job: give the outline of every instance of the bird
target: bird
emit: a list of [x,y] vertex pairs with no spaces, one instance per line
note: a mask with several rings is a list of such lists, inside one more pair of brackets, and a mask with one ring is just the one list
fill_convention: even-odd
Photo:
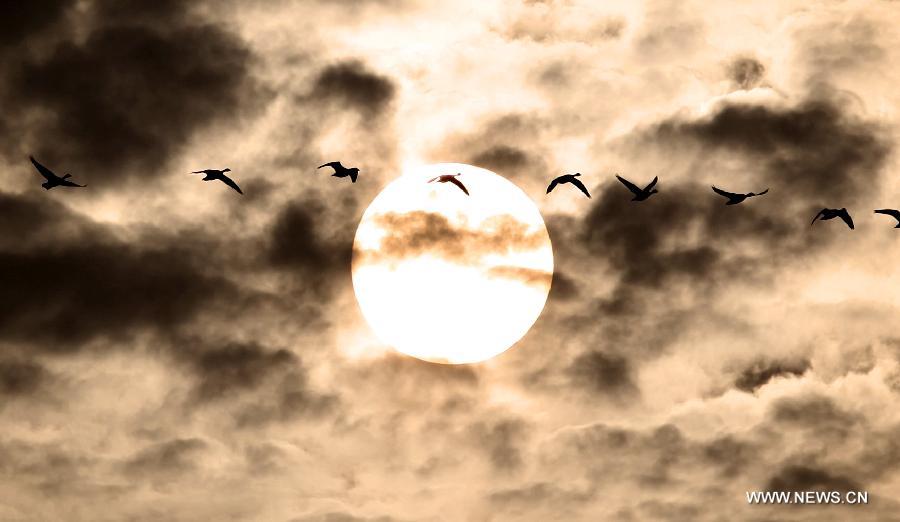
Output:
[[431,183],[436,181],[440,183],[445,183],[449,182],[454,184],[460,188],[467,196],[469,193],[465,186],[456,178],[462,174],[458,173],[456,174],[441,175],[431,179],[427,183]]
[[242,191],[236,183],[224,173],[232,171],[229,167],[221,170],[213,169],[205,169],[205,170],[190,172],[193,174],[206,174],[202,181],[208,181],[219,180],[221,181],[239,193],[243,195]]
[[65,174],[64,176],[60,177],[48,168],[37,161],[33,156],[29,156],[31,162],[38,171],[46,180],[42,185],[42,186],[46,191],[58,186],[77,187],[82,188],[88,185],[80,185],[68,180],[71,176],[71,174]]
[[877,210],[874,210],[874,213],[888,215],[894,217],[898,222],[894,228],[900,228],[900,210],[892,209],[881,209]]
[[811,223],[811,227],[817,219],[828,220],[840,217],[852,231],[855,227],[852,219],[846,208],[837,209],[823,208],[814,218]]
[[658,181],[658,177],[655,177],[647,186],[642,189],[617,174],[616,178],[630,190],[635,196],[631,201],[642,201],[647,199],[653,194],[659,192],[654,187]]
[[724,204],[729,205],[734,205],[738,204],[742,202],[746,199],[751,197],[763,195],[767,193],[769,189],[768,188],[758,194],[750,192],[751,193],[742,194],[725,191],[714,186],[712,186],[712,190],[718,194],[725,197],[730,200]]
[[547,187],[547,195],[559,184],[566,183],[570,183],[575,186],[585,194],[589,199],[591,197],[587,189],[581,181],[576,178],[582,174],[576,173],[574,174],[568,174],[560,176],[552,180],[551,184]]
[[351,168],[344,167],[338,160],[333,162],[326,163],[316,168],[319,169],[328,166],[334,169],[332,176],[341,178],[350,176],[352,184],[356,182],[360,169],[355,167]]

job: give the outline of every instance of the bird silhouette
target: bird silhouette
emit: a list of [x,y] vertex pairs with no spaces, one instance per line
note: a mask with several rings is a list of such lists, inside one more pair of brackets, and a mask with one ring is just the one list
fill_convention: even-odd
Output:
[[874,213],[888,215],[894,217],[898,222],[894,228],[900,228],[900,210],[892,209],[881,209],[877,210],[874,210]]
[[658,177],[655,177],[647,186],[642,189],[631,182],[623,178],[617,174],[616,178],[634,194],[632,201],[642,201],[647,199],[653,194],[659,192],[654,187],[658,181]]
[[725,197],[730,200],[725,203],[727,205],[734,205],[738,204],[742,202],[746,199],[752,197],[763,195],[767,193],[769,189],[767,189],[757,194],[752,192],[744,194],[734,193],[722,190],[712,185],[712,190],[718,194]]
[[68,180],[71,176],[71,174],[66,174],[61,177],[57,175],[52,171],[37,161],[33,156],[29,156],[31,162],[37,170],[46,180],[41,186],[46,190],[49,190],[57,186],[76,187],[82,188],[88,185],[80,185]]
[[316,168],[320,169],[327,166],[334,169],[332,176],[341,178],[346,177],[350,177],[352,183],[356,182],[359,173],[359,169],[355,167],[351,168],[344,167],[338,160],[333,162],[326,163]]
[[445,183],[450,182],[457,186],[467,195],[469,195],[469,193],[465,186],[456,178],[462,174],[458,173],[457,174],[447,175],[441,175],[437,177],[430,179],[427,183],[431,183],[436,181],[440,183]]
[[828,220],[840,217],[852,231],[855,227],[852,219],[846,208],[837,209],[823,208],[814,218],[811,223],[811,227],[815,222],[817,220]]
[[221,181],[239,193],[243,195],[242,191],[236,183],[224,173],[232,171],[229,167],[221,170],[212,169],[208,169],[192,172],[192,174],[206,174],[202,181],[210,181],[217,180]]
[[586,187],[577,177],[582,175],[580,173],[568,174],[560,176],[552,180],[551,184],[547,187],[547,195],[559,184],[566,183],[570,183],[580,190],[589,198],[591,197]]

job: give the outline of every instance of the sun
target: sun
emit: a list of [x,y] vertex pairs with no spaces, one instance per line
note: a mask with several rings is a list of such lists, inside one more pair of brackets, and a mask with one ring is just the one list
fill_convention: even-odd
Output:
[[[388,185],[372,202],[363,215],[354,240],[352,271],[353,285],[362,313],[377,337],[400,352],[426,361],[457,364],[484,361],[504,352],[525,335],[541,313],[549,292],[553,271],[552,245],[543,220],[534,202],[512,182],[488,170],[464,164],[448,163],[414,167]],[[458,179],[469,193],[453,183],[427,182],[440,175],[459,173]]]

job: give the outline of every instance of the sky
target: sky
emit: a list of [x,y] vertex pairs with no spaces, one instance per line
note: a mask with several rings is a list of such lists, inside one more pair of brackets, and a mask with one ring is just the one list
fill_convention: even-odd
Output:
[[[301,522],[495,521],[632,521],[897,520],[900,452],[900,237],[891,218],[871,210],[900,207],[896,144],[900,102],[900,3],[888,1],[721,2],[679,1],[242,1],[37,0],[5,6],[0,28],[0,521],[239,520]],[[554,275],[547,304],[529,333],[505,354],[476,365],[438,365],[397,354],[378,340],[360,313],[349,275],[354,234],[368,203],[406,168],[437,162],[468,163],[494,171],[516,184],[539,206],[553,245]],[[868,490],[867,506],[748,506],[746,491]],[[29,156],[89,187],[43,191]],[[246,195],[187,174],[196,169],[228,167]],[[634,204],[615,173],[642,184],[659,175],[659,195]],[[314,167],[335,159],[361,168],[359,182],[333,178]],[[808,223],[822,207],[847,208],[858,225],[852,233],[838,221]],[[593,198],[564,185],[545,195],[550,178],[577,170]],[[729,208],[710,184],[737,192],[771,192]]]

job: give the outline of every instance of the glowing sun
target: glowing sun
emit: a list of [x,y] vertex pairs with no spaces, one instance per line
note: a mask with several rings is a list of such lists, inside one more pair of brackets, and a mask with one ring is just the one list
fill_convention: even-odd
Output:
[[[507,350],[529,330],[543,309],[550,288],[553,271],[552,247],[545,225],[536,205],[514,184],[491,171],[463,164],[448,163],[417,167],[392,182],[369,204],[355,236],[352,269],[353,285],[362,313],[378,337],[397,351],[428,361],[446,363],[468,363],[486,360]],[[470,195],[453,183],[427,183],[437,176],[455,173]]]

